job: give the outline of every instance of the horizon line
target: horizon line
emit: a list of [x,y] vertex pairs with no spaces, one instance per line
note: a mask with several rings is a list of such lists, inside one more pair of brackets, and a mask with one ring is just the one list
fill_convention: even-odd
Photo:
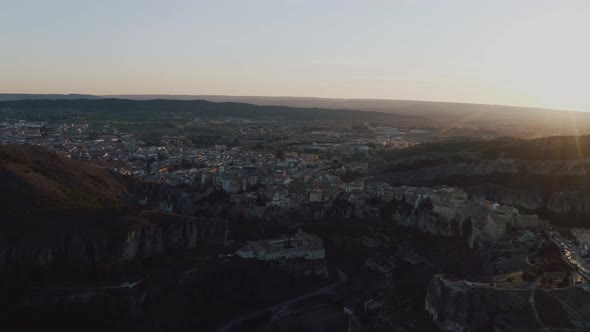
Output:
[[[272,98],[277,99],[281,98],[302,99],[316,99],[331,100],[354,101],[389,101],[410,102],[433,103],[459,104],[479,106],[504,107],[528,109],[548,110],[552,111],[589,113],[590,110],[555,108],[536,106],[528,106],[501,104],[454,101],[428,100],[406,99],[384,98],[379,97],[371,98],[343,97],[323,97],[313,96],[265,95],[240,95],[218,94],[190,94],[148,93],[132,93],[102,94],[80,93],[38,93],[16,92],[0,92],[0,95],[51,95],[74,96],[76,95],[111,98],[118,97],[142,96],[146,97],[150,96],[193,97],[221,97],[244,98]],[[119,98],[122,99],[130,99],[128,98]],[[156,99],[163,99],[161,98],[153,98]]]

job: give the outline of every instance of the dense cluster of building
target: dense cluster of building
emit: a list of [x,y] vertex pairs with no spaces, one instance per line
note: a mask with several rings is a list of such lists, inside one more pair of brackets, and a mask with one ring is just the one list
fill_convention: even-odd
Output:
[[[362,176],[367,173],[369,144],[395,148],[408,141],[401,138],[405,133],[394,128],[376,127],[360,134],[343,131],[319,131],[309,135],[304,135],[290,124],[282,126],[272,123],[232,123],[231,135],[214,144],[195,144],[181,133],[160,137],[155,140],[145,140],[135,132],[117,129],[110,123],[90,125],[82,121],[71,123],[49,123],[19,120],[0,123],[0,143],[25,143],[41,145],[70,158],[84,161],[95,166],[109,169],[122,174],[131,175],[152,183],[164,184],[170,187],[182,186],[188,194],[181,198],[162,195],[146,205],[168,211],[180,211],[191,214],[195,209],[195,200],[215,192],[223,192],[229,196],[228,204],[241,215],[248,217],[265,218],[307,211],[311,204],[329,205],[338,198],[361,206],[370,197],[382,195],[387,190],[378,185],[369,184],[366,188]],[[263,148],[268,140],[284,151]]]
[[[230,141],[264,142],[282,137],[291,143],[281,153],[234,144],[219,143],[207,145],[194,144],[184,136],[165,136],[150,144],[138,138],[134,132],[122,133],[107,125],[91,128],[87,123],[71,123],[49,124],[22,120],[0,123],[0,143],[23,142],[43,145],[74,159],[79,159],[124,174],[134,175],[147,181],[175,186],[183,186],[200,193],[223,192],[229,196],[229,206],[243,216],[262,217],[291,214],[309,210],[310,205],[332,207],[336,201],[345,202],[352,207],[351,217],[366,216],[367,208],[378,202],[404,201],[415,206],[428,202],[435,214],[446,220],[456,218],[473,221],[473,237],[483,235],[491,240],[503,238],[507,228],[545,228],[546,222],[533,215],[522,215],[514,208],[481,199],[473,199],[460,189],[444,187],[436,188],[394,187],[384,182],[365,182],[364,177],[368,170],[368,146],[410,145],[415,143],[401,138],[410,132],[388,127],[367,127],[366,135],[339,131],[319,130],[307,135],[297,135],[298,128],[285,129],[275,125],[267,127],[250,124],[233,131]],[[172,211],[177,203],[171,200],[160,204],[165,210]]]
[[0,122],[0,141],[8,143],[17,143],[26,141],[27,139],[40,137],[42,135],[42,131],[46,125],[44,122],[36,122],[21,120],[19,121],[6,121]]

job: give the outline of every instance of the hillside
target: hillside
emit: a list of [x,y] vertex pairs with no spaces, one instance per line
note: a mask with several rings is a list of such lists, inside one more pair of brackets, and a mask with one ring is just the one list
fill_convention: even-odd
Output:
[[48,99],[52,100],[61,99],[99,99],[103,97],[91,95],[85,94],[36,94],[14,93],[0,93],[0,101],[14,101],[18,100],[39,99]]
[[590,214],[590,162],[590,136],[560,136],[527,140],[523,139],[505,138],[490,140],[462,139],[422,144],[403,150],[378,155],[388,161],[372,169],[373,175],[370,180],[384,181],[393,185],[432,186],[441,185],[458,186],[475,196],[482,196],[492,201],[512,206],[538,215],[554,224],[581,227],[588,227],[586,220]]
[[0,209],[4,215],[20,215],[86,209],[94,210],[115,209],[120,209],[126,206],[126,200],[131,196],[126,188],[135,183],[131,179],[110,172],[106,170],[90,167],[84,164],[53,153],[46,149],[38,146],[4,145],[0,147],[0,180],[2,187],[0,194]]
[[132,119],[136,121],[142,117],[171,116],[209,118],[221,118],[225,117],[251,119],[268,119],[306,121],[382,121],[391,122],[399,120],[419,119],[409,115],[402,116],[394,114],[378,112],[366,112],[343,109],[304,108],[281,106],[263,106],[241,103],[226,102],[218,103],[202,100],[170,100],[166,99],[146,100],[111,99],[44,99],[40,100],[28,99],[29,100],[6,101],[0,101],[0,110],[17,112],[24,114],[34,112],[35,117],[43,119],[45,115],[51,113],[83,115],[105,120]]
[[407,149],[388,152],[383,155],[386,159],[392,160],[404,158],[424,157],[430,154],[439,153],[461,154],[476,153],[480,155],[483,159],[496,159],[500,157],[507,159],[515,159],[543,161],[577,161],[590,158],[590,136],[553,136],[533,139],[523,139],[503,137],[491,140],[484,140],[473,138],[467,138],[463,137],[436,142],[431,142],[414,146]]
[[52,111],[61,115],[71,113],[91,115],[99,111],[104,114],[113,115],[110,111],[121,113],[117,120],[133,119],[131,115],[152,116],[163,111],[176,116],[221,117],[232,117],[252,119],[279,119],[303,121],[335,121],[380,121],[392,123],[438,127],[442,131],[458,128],[477,130],[493,130],[505,136],[534,137],[554,135],[590,134],[590,113],[584,112],[557,110],[542,108],[464,103],[382,99],[351,99],[296,97],[236,96],[210,95],[121,95],[103,96],[81,95],[52,95],[0,94],[0,112],[4,107],[24,112]]
[[217,102],[238,102],[259,105],[280,105],[301,108],[315,107],[325,109],[347,109],[388,113],[404,116],[411,116],[436,121],[443,130],[454,128],[494,129],[505,135],[531,137],[551,135],[569,135],[581,133],[590,134],[590,113],[558,110],[542,108],[450,102],[422,101],[412,100],[376,99],[313,98],[309,97],[282,97],[248,96],[194,95],[119,95],[115,97],[142,100],[157,98],[180,99],[184,100],[199,99]]
[[534,139],[499,138],[492,140],[469,139],[465,138],[422,144],[403,150],[379,153],[379,157],[388,161],[372,170],[376,176],[404,183],[415,180],[422,185],[434,185],[443,183],[460,186],[489,182],[514,188],[535,190],[543,192],[562,191],[588,191],[590,187],[590,169],[587,161],[590,156],[590,136],[556,136]]
[[106,238],[121,234],[133,224],[142,223],[136,216],[139,210],[135,206],[136,199],[132,191],[141,190],[141,184],[130,178],[119,175],[106,170],[92,167],[56,154],[42,147],[26,145],[0,145],[0,182],[2,186],[0,193],[0,246],[30,244],[42,245],[53,241],[67,234],[73,234],[87,238]]
[[123,261],[146,257],[169,250],[190,249],[205,243],[215,243],[224,241],[227,235],[227,223],[223,220],[198,218],[142,209],[136,204],[138,193],[144,193],[145,189],[141,182],[59,156],[39,146],[15,145],[0,145],[0,182],[2,186],[0,193],[0,266],[15,266],[22,265],[41,266],[61,262],[77,264],[96,264],[115,261]]

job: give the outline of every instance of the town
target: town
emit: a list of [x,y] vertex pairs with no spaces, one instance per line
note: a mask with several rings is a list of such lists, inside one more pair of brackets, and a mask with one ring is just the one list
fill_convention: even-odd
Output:
[[[400,130],[389,127],[365,127],[359,132],[352,129],[347,132],[341,133],[325,130],[314,131],[309,135],[294,135],[292,125],[281,123],[256,123],[232,120],[217,125],[228,129],[229,134],[210,144],[192,143],[190,138],[182,135],[165,135],[156,139],[143,140],[133,131],[126,132],[113,128],[108,124],[91,126],[87,123],[50,123],[17,120],[0,123],[0,143],[24,143],[44,146],[69,158],[85,161],[94,166],[108,169],[121,174],[130,175],[151,183],[187,187],[201,197],[218,190],[230,195],[231,205],[242,207],[242,213],[261,218],[270,213],[284,215],[298,211],[312,203],[333,201],[343,192],[351,202],[359,198],[355,194],[363,189],[363,177],[367,175],[370,158],[369,150],[396,150],[417,144],[424,132],[417,130]],[[164,198],[157,202],[144,202],[168,211],[188,211],[195,208],[173,198]],[[380,190],[373,185],[368,190]]]
[[[463,186],[455,182],[424,181],[452,162],[451,171],[477,175],[514,174],[525,166],[518,158],[484,159],[474,162],[475,153],[467,149],[445,161],[439,151],[429,152],[428,148],[440,140],[431,128],[420,128],[372,122],[318,122],[310,123],[232,118],[192,119],[169,128],[156,124],[149,128],[115,121],[99,122],[76,117],[67,121],[35,121],[28,119],[13,119],[0,123],[0,144],[41,146],[68,159],[141,181],[141,192],[136,203],[146,209],[173,215],[187,216],[208,225],[187,237],[195,240],[215,231],[215,255],[196,258],[200,263],[209,262],[211,268],[259,269],[270,276],[284,274],[322,287],[244,316],[237,315],[220,327],[219,331],[238,330],[255,320],[260,331],[281,327],[286,329],[300,319],[309,320],[310,328],[362,330],[367,327],[392,326],[416,327],[415,323],[428,316],[443,331],[449,323],[440,319],[446,309],[446,303],[431,293],[432,287],[453,288],[459,282],[440,274],[424,281],[426,306],[421,314],[416,314],[417,307],[423,307],[423,298],[416,302],[408,295],[397,297],[405,291],[401,286],[405,274],[419,267],[416,273],[429,275],[432,264],[453,264],[453,256],[436,258],[438,246],[460,247],[453,254],[475,262],[449,269],[456,275],[465,268],[464,289],[495,288],[517,292],[537,289],[539,283],[545,287],[584,286],[590,279],[590,237],[586,228],[556,228],[543,209],[531,208],[531,197],[491,194],[477,186]],[[567,161],[565,166],[554,161],[526,162],[527,174],[544,177],[555,166],[563,176],[585,175],[580,161]],[[145,235],[135,231],[127,237],[125,259],[131,261],[146,250],[140,243]],[[557,271],[545,272],[551,243],[565,264]],[[426,146],[426,159],[397,159],[406,151],[419,151]],[[424,237],[437,243],[425,252],[415,249]],[[142,282],[132,279],[111,287],[135,289]],[[570,196],[558,193],[547,200],[553,205]],[[406,318],[402,318],[404,306],[415,310]],[[411,172],[421,172],[420,167],[429,167],[424,178]],[[360,229],[339,234],[339,227]],[[184,273],[190,275],[199,269],[191,266]],[[258,321],[268,313],[272,314],[269,321]],[[206,127],[208,132],[194,134]],[[319,314],[330,319],[318,319]]]

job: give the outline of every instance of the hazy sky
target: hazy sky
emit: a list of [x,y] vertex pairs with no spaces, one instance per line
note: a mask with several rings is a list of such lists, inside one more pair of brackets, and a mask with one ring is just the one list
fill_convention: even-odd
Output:
[[0,92],[120,94],[208,94],[412,99],[524,105],[590,110],[590,0],[431,0],[427,1],[275,0],[194,1],[106,0],[89,1],[79,0],[0,0]]

